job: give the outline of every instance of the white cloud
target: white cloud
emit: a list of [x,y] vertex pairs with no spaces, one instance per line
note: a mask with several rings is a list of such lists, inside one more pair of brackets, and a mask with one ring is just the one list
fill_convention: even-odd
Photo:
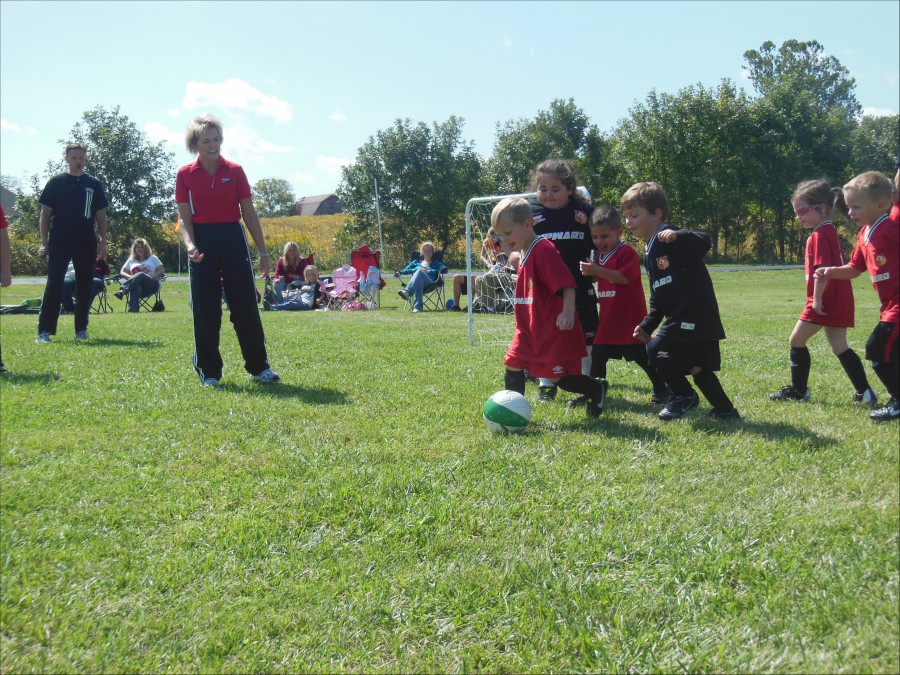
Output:
[[291,176],[291,180],[294,182],[306,183],[313,182],[315,179],[314,175],[301,173],[297,172],[299,173],[295,173]]
[[893,110],[883,108],[869,107],[863,107],[863,116],[882,117],[895,115],[898,113]]
[[168,108],[167,113],[170,117],[175,118],[179,117],[181,114],[181,110],[177,108]]
[[184,133],[169,129],[159,122],[150,122],[144,125],[144,131],[151,140],[155,142],[167,142],[178,148],[182,147],[184,140]]
[[263,138],[253,129],[241,123],[225,126],[224,133],[223,154],[227,156],[230,149],[245,157],[249,156],[263,158],[267,155],[274,154],[289,154],[294,152],[294,148],[290,145],[284,146],[273,143]]
[[739,75],[740,79],[747,81],[750,81],[751,76],[751,72],[747,69],[741,69]]
[[353,164],[354,160],[350,159],[317,155],[315,161],[316,167],[320,170],[328,174],[335,176],[339,176],[342,168],[349,165]]
[[504,37],[498,45],[500,47],[506,48],[510,48],[514,45],[514,41],[508,37]]
[[347,115],[343,113],[339,110],[337,110],[328,117],[333,121],[339,123],[347,120]]
[[17,135],[21,135],[32,136],[38,132],[34,127],[28,126],[23,127],[19,124],[10,122],[5,119],[0,118],[0,129],[11,132]]
[[272,118],[279,122],[288,122],[293,118],[292,106],[287,102],[274,96],[267,96],[246,82],[235,77],[220,83],[189,82],[186,87],[185,95],[182,104],[186,108],[192,109],[206,107],[212,105],[228,110],[241,110]]

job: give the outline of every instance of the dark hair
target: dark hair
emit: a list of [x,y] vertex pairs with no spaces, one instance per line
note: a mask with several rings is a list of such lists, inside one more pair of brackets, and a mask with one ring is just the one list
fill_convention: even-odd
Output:
[[601,204],[594,208],[591,219],[591,227],[597,226],[617,230],[622,230],[622,225],[621,216],[618,210],[613,206],[606,204]]
[[833,207],[846,215],[847,211],[841,188],[831,186],[829,182],[823,179],[802,181],[796,187],[791,198],[792,202],[799,200],[803,201],[812,206],[827,206],[830,211]]
[[576,191],[578,184],[577,172],[572,164],[568,160],[549,159],[540,163],[531,174],[531,189],[536,191],[539,178],[543,175],[552,176],[560,181],[571,193],[570,199],[574,200],[579,206],[586,206],[586,202]]
[[86,144],[80,141],[71,141],[66,144],[64,153],[67,157],[70,151],[78,149],[83,150],[86,154],[87,148]]

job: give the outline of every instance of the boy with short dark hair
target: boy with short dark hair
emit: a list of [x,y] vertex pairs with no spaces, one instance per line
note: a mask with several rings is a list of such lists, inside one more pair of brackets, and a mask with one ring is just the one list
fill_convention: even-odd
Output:
[[[712,406],[708,418],[722,420],[739,419],[740,415],[723,389],[715,373],[721,368],[719,340],[726,339],[712,282],[703,260],[711,245],[709,236],[704,233],[674,228],[666,224],[669,213],[669,203],[665,191],[659,183],[643,182],[634,185],[623,195],[620,206],[630,233],[648,242],[644,262],[650,285],[650,312],[633,331],[634,337],[647,345],[648,361],[659,373],[671,390],[671,398],[657,416],[664,421],[678,419],[698,404],[699,397],[686,378],[687,373],[692,375],[694,382]],[[651,334],[659,327],[657,335],[651,338]]]
[[507,367],[504,382],[506,388],[524,395],[527,368],[531,376],[546,378],[561,388],[587,397],[586,409],[588,418],[597,418],[603,410],[607,385],[605,380],[596,380],[582,373],[581,362],[586,353],[583,334],[575,308],[575,281],[556,247],[548,240],[534,233],[531,206],[522,198],[505,198],[492,210],[491,225],[501,238],[504,248],[522,251],[514,296],[515,334],[504,361]]
[[900,318],[900,230],[900,224],[889,217],[888,213],[892,200],[892,186],[890,180],[881,172],[870,171],[857,176],[843,186],[843,195],[850,217],[860,228],[855,249],[848,264],[837,267],[821,267],[815,273],[817,279],[853,279],[866,270],[881,302],[880,319],[866,344],[866,358],[872,362],[873,369],[892,397],[885,406],[870,413],[870,418],[877,422],[900,419]]

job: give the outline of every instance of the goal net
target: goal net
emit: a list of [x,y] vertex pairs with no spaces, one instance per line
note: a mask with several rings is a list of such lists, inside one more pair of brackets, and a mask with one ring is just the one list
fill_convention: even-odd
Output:
[[[536,197],[535,192],[517,194],[476,197],[469,200],[466,207],[466,269],[467,279],[471,280],[468,286],[468,340],[474,346],[508,346],[514,334],[513,301],[515,278],[510,275],[491,275],[490,252],[485,250],[485,243],[488,238],[491,213],[496,204],[506,197],[520,197],[527,200]],[[577,191],[586,202],[591,203],[591,195],[585,187],[578,186]]]
[[[520,197],[527,199],[534,197],[535,193],[476,197],[469,200],[466,207],[466,273],[468,282],[468,339],[473,346],[508,346],[514,334],[513,301],[515,276],[492,267],[491,259],[497,257],[488,234],[491,213],[496,204],[506,197]],[[501,266],[504,259],[500,257]]]

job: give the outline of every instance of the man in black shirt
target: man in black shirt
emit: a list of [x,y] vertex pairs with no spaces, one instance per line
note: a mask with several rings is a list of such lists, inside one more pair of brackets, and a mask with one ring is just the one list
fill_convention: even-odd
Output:
[[[106,210],[108,203],[103,187],[97,179],[85,173],[86,146],[79,142],[71,142],[66,145],[65,156],[69,171],[53,177],[47,183],[39,199],[41,209],[39,222],[41,239],[39,254],[48,256],[48,276],[39,317],[37,343],[50,343],[50,336],[56,333],[65,276],[69,261],[74,265],[77,303],[74,320],[76,340],[86,340],[95,260],[98,254],[105,259],[107,227]],[[99,244],[94,229],[95,220],[99,234]]]

